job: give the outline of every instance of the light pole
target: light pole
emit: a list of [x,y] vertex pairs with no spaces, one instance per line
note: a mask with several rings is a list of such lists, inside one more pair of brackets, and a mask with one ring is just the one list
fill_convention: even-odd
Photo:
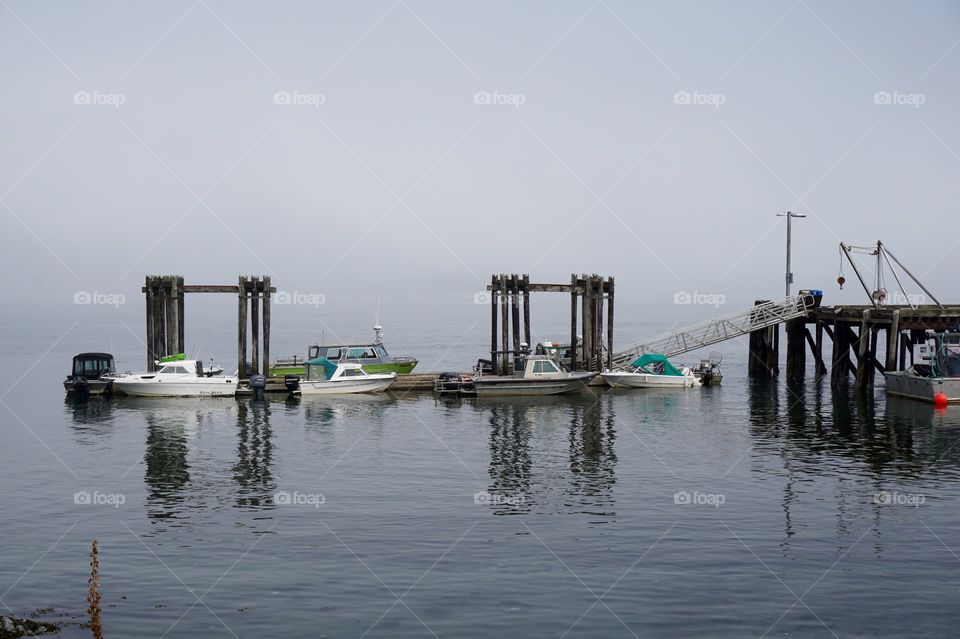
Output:
[[795,213],[788,211],[785,213],[777,214],[778,217],[786,217],[787,228],[786,239],[786,261],[785,284],[785,293],[786,297],[790,297],[790,290],[793,279],[793,275],[791,271],[791,222],[792,218],[805,218],[807,214]]

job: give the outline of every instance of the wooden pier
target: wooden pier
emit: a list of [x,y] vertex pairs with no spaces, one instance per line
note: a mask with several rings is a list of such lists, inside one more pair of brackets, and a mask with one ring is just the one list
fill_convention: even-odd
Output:
[[[943,331],[960,323],[960,305],[943,306],[939,305],[905,306],[841,305],[815,307],[804,317],[785,322],[786,345],[786,374],[789,379],[802,379],[807,371],[806,353],[808,349],[814,361],[814,374],[818,377],[830,372],[832,388],[842,388],[852,379],[858,389],[870,389],[877,374],[906,369],[913,365],[916,345],[923,342],[927,330]],[[750,335],[748,373],[753,376],[772,376],[778,374],[779,348],[779,330],[773,326],[773,337],[768,327]],[[829,357],[829,368],[824,355],[825,335],[830,339],[832,348]],[[882,334],[884,350],[878,353]]]
[[[570,370],[601,370],[612,367],[614,315],[614,277],[572,274],[570,284],[548,283],[531,283],[529,275],[505,274],[494,275],[486,289],[490,294],[491,323],[490,360],[493,374],[511,374],[513,370],[513,357],[521,352],[521,338],[520,306],[522,300],[523,328],[523,343],[531,348],[530,309],[530,292],[564,293],[570,295],[570,341],[571,353]],[[604,306],[606,306],[606,331],[604,332]],[[578,309],[580,313],[580,332],[578,333]],[[500,327],[500,339],[498,343],[498,323]]]

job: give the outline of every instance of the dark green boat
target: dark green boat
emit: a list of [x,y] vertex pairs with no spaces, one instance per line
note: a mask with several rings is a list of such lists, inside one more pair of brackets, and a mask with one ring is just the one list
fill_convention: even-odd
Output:
[[[419,361],[412,357],[391,357],[382,342],[382,326],[374,326],[375,338],[373,343],[363,343],[320,345],[309,346],[307,360],[323,357],[335,363],[353,362],[361,364],[367,373],[381,373],[394,372],[400,375],[411,373]],[[276,360],[270,370],[270,375],[280,377],[286,375],[305,376],[305,363],[304,358],[294,356],[290,358],[283,358]]]

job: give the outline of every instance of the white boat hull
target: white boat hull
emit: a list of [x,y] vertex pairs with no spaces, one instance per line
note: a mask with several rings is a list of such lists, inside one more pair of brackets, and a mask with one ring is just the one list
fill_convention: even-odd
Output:
[[661,375],[645,373],[619,372],[605,372],[600,374],[611,387],[618,388],[687,388],[700,385],[700,380],[693,375]]
[[353,379],[349,378],[341,378],[333,381],[327,380],[300,380],[300,395],[330,395],[384,392],[396,379],[396,374],[390,375],[370,375],[366,377]]
[[231,397],[235,396],[238,382],[238,378],[234,377],[189,378],[183,381],[172,380],[164,381],[138,379],[120,378],[113,381],[113,391],[136,397]]

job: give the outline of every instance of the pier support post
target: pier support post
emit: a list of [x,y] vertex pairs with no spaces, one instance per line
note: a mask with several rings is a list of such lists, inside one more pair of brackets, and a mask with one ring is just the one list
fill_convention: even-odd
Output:
[[786,365],[788,379],[802,379],[805,374],[805,354],[806,350],[805,335],[805,318],[799,318],[786,321],[785,328],[787,343]]
[[246,334],[247,322],[247,282],[245,276],[239,276],[238,281],[238,347],[237,351],[238,357],[238,375],[240,379],[246,379],[247,332]]
[[593,316],[591,305],[591,289],[589,276],[583,273],[582,316],[581,320],[583,349],[582,356],[583,360],[582,365],[583,370],[592,370],[593,358],[593,346],[592,342],[593,330],[592,324]]
[[[763,328],[750,332],[748,362],[748,375],[762,377],[773,377],[779,373],[778,357],[779,353],[779,327],[775,326]],[[755,305],[765,304],[768,300],[756,300]]]
[[607,298],[607,356],[606,367],[608,370],[612,368],[614,320],[614,278],[610,275],[607,282],[608,289]]
[[263,285],[262,315],[263,351],[263,375],[269,375],[270,369],[270,344],[271,322],[270,312],[271,308],[271,276],[266,276],[262,277]]
[[498,283],[496,275],[491,275],[490,299],[491,317],[491,342],[490,351],[491,371],[493,375],[497,374],[499,369],[498,362],[497,345],[498,341],[497,338],[498,332],[497,328],[498,312]]
[[823,341],[824,327],[822,322],[818,320],[815,327],[815,343],[814,347],[815,365],[815,375],[818,378],[826,374],[827,370],[823,357]]
[[519,284],[520,278],[515,274],[510,276],[509,284],[511,297],[511,310],[512,342],[514,355],[518,354],[520,350],[521,335],[520,332],[520,325]]
[[507,279],[505,274],[500,274],[500,283],[501,323],[501,369],[504,375],[512,373],[512,364],[510,360],[509,347],[509,319],[508,315],[509,311],[508,305],[509,301],[509,297],[507,289]]
[[146,370],[150,372],[155,371],[155,340],[154,329],[155,325],[154,320],[154,289],[151,276],[145,276],[145,283],[144,287],[146,306],[145,323],[146,321],[146,334],[147,366]]
[[857,345],[858,358],[857,363],[855,386],[858,390],[865,390],[872,382],[872,370],[868,370],[868,365],[871,336],[870,311],[866,308],[863,312],[863,318],[861,322]]
[[577,286],[577,278],[576,274],[571,274],[571,319],[570,348],[571,356],[570,365],[571,371],[578,370],[578,360],[577,329],[578,295],[576,290]]
[[165,278],[164,286],[166,293],[164,302],[165,308],[165,335],[168,354],[180,353],[184,351],[178,350],[179,303],[179,295],[177,283],[177,278],[173,277]]
[[895,309],[892,315],[891,324],[887,329],[886,370],[889,372],[897,370],[897,359],[899,335],[900,309]]
[[522,280],[523,302],[523,316],[524,340],[529,348],[533,349],[530,321],[530,306],[529,275],[525,274]]
[[250,285],[250,309],[252,348],[251,359],[251,366],[252,374],[257,375],[261,374],[260,367],[260,322],[259,307],[260,283],[259,278],[255,276],[249,277]]

